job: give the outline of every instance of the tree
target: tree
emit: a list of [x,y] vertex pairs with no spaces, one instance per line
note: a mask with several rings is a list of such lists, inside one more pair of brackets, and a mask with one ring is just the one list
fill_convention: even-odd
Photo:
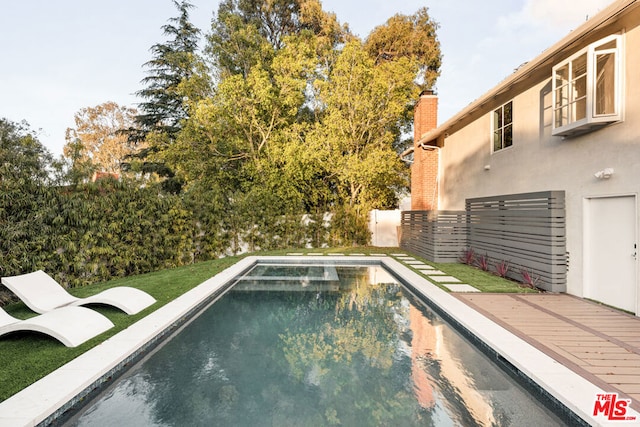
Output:
[[[166,158],[189,192],[194,188],[204,191],[202,184],[224,195],[224,204],[235,214],[227,229],[256,231],[244,237],[258,246],[274,244],[283,235],[275,232],[283,217],[305,213],[320,218],[328,211],[334,212],[335,244],[367,243],[367,214],[369,209],[396,207],[398,191],[407,187],[408,169],[400,162],[397,152],[404,142],[403,137],[410,129],[412,108],[422,86],[415,80],[427,67],[430,71],[440,66],[415,44],[423,40],[431,21],[420,13],[407,19],[411,25],[401,25],[403,33],[394,40],[388,33],[379,44],[372,35],[370,45],[349,34],[348,27],[339,24],[335,15],[324,12],[318,0],[224,0],[213,23],[206,51],[215,67],[216,85],[213,95],[196,103]],[[391,54],[374,54],[373,45],[385,49],[385,43],[391,46],[409,42],[409,47]],[[431,48],[439,59],[439,46]]]
[[136,94],[144,100],[139,106],[142,112],[135,117],[135,125],[128,129],[129,140],[135,143],[145,142],[145,148],[130,158],[125,167],[149,175],[155,174],[164,179],[162,186],[167,192],[178,193],[182,184],[174,178],[174,172],[165,164],[164,151],[174,143],[183,123],[189,116],[191,107],[200,99],[204,98],[210,94],[211,84],[207,68],[198,53],[198,44],[200,32],[189,20],[189,10],[194,7],[186,0],[173,0],[174,4],[179,12],[179,16],[169,19],[169,23],[162,27],[164,34],[170,38],[167,42],[154,45],[151,49],[153,58],[143,65],[148,68],[148,76],[141,82],[147,86]]
[[358,40],[353,40],[345,45],[327,81],[318,82],[316,86],[318,97],[325,106],[320,120],[308,138],[326,142],[329,151],[327,167],[335,183],[341,214],[345,216],[344,223],[351,223],[358,228],[347,241],[362,243],[362,229],[366,224],[366,216],[370,209],[396,207],[396,191],[407,185],[408,171],[402,164],[393,147],[394,143],[401,135],[401,124],[408,105],[416,97],[418,88],[413,81],[413,63],[407,58],[375,64]]
[[288,35],[286,46],[277,51],[268,69],[257,65],[251,68],[246,77],[241,74],[229,75],[220,81],[214,96],[198,103],[191,118],[187,121],[175,144],[167,150],[167,159],[185,185],[185,190],[193,199],[195,191],[207,196],[214,188],[216,193],[224,195],[220,203],[233,210],[226,228],[239,235],[260,225],[259,233],[242,237],[252,247],[265,247],[277,241],[268,237],[277,234],[282,238],[290,238],[293,233],[278,233],[273,230],[281,229],[283,218],[302,214],[304,210],[304,191],[307,184],[302,183],[303,175],[292,172],[299,166],[292,165],[294,158],[288,148],[295,141],[301,141],[295,133],[306,126],[298,122],[300,110],[304,103],[308,77],[314,68],[314,52],[312,47]]
[[120,106],[114,102],[107,102],[95,107],[85,107],[74,115],[75,128],[68,128],[66,134],[67,143],[64,148],[63,154],[72,161],[72,169],[79,172],[80,176],[85,175],[85,178],[95,171],[119,173],[121,164],[126,157],[130,156],[140,149],[129,142],[123,131],[133,126],[136,109]]
[[348,34],[348,27],[340,25],[335,15],[322,10],[321,3],[317,0],[225,0],[220,4],[206,51],[211,58],[219,78],[223,78],[228,75],[240,74],[247,77],[251,68],[257,65],[268,68],[277,51],[285,47],[287,37],[300,35],[304,32],[309,32],[318,38],[318,55],[325,55],[341,43]]
[[416,77],[420,79],[422,89],[431,89],[440,73],[441,59],[440,45],[436,33],[439,25],[429,16],[427,7],[423,7],[412,15],[406,15],[398,14],[389,19],[384,25],[375,28],[366,39],[365,47],[376,63],[394,61],[404,57],[417,62],[419,72]]
[[149,132],[154,131],[167,134],[172,138],[180,129],[180,122],[188,116],[188,103],[181,85],[202,73],[202,62],[197,53],[200,30],[189,21],[189,10],[194,7],[185,0],[180,1],[174,0],[174,4],[179,12],[179,16],[169,19],[169,23],[162,27],[164,34],[170,38],[167,42],[154,45],[151,49],[153,58],[143,65],[148,68],[148,76],[141,81],[147,86],[135,94],[145,100],[139,106],[141,113],[134,118],[142,134],[133,135],[139,140]]

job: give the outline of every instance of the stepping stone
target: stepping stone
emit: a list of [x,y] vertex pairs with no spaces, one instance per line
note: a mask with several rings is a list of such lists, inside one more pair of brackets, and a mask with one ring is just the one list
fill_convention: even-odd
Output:
[[423,265],[427,265],[422,262],[417,260],[409,260],[404,262],[406,263],[406,264],[414,266]]
[[306,255],[311,256],[322,256],[325,254],[321,253],[309,253]]
[[304,255],[303,253],[287,253],[288,256],[299,256]]
[[452,276],[429,276],[429,279],[439,283],[459,283],[462,282],[458,279]]
[[447,274],[439,270],[435,270],[431,269],[433,270],[424,271],[423,274],[428,275],[426,276],[437,275],[445,275]]
[[401,253],[395,253],[390,255],[393,255],[391,256],[398,257],[405,257],[408,255]]
[[445,284],[442,286],[444,286],[453,292],[480,292],[479,290],[469,285],[465,284]]
[[365,256],[365,254],[363,253],[351,253],[348,255],[353,256]]
[[420,271],[429,270],[434,270],[434,267],[430,266],[431,265],[423,264],[425,265],[417,266],[415,268]]
[[387,254],[370,254],[370,256],[375,257],[387,257]]

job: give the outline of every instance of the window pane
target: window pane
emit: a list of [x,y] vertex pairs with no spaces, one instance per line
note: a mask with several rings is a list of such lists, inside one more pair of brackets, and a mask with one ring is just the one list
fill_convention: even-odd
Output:
[[574,106],[574,110],[573,121],[583,120],[586,116],[587,111],[586,110],[586,98],[582,98],[573,104]]
[[596,76],[595,99],[595,115],[615,114],[615,54],[609,54],[596,55]]
[[568,114],[569,108],[570,107],[566,106],[556,110],[555,115],[555,125],[556,127],[560,127],[565,125],[568,124]]
[[558,86],[563,85],[568,83],[569,69],[568,64],[556,69],[555,74],[556,86]]
[[557,108],[568,103],[568,86],[563,86],[558,89],[556,89],[556,102],[555,107]]
[[493,150],[496,151],[500,150],[502,148],[502,144],[501,135],[502,134],[501,130],[496,130],[495,132],[494,130],[494,135]]
[[572,68],[571,79],[574,80],[579,77],[586,74],[587,70],[587,56],[588,55],[584,54],[572,61]]
[[587,91],[587,80],[586,75],[579,78],[574,82],[573,91],[573,101],[586,97]]
[[615,49],[616,48],[617,40],[615,39],[607,43],[600,45],[595,48],[596,51],[611,49]]
[[500,108],[494,111],[494,130],[496,130],[502,127],[503,126],[502,113],[502,109]]
[[512,102],[510,102],[504,105],[504,124],[505,126],[512,123]]
[[509,147],[511,146],[513,141],[512,134],[512,125],[510,124],[504,128],[504,147]]

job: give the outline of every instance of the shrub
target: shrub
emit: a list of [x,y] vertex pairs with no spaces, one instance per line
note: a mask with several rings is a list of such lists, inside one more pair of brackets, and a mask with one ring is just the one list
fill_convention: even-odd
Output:
[[466,249],[465,249],[460,257],[460,262],[464,264],[471,265],[473,265],[475,261],[475,253],[473,249],[472,248],[468,248]]
[[496,275],[500,276],[498,277],[506,278],[507,275],[509,270],[509,263],[506,261],[502,260],[502,261],[496,263],[494,267],[495,267]]
[[522,269],[520,273],[521,273],[522,279],[522,284],[524,287],[528,287],[532,289],[536,289],[537,288],[537,284],[539,281],[539,276],[535,276],[529,271],[525,269]]
[[488,271],[489,269],[489,258],[487,254],[483,255],[481,255],[477,260],[477,266],[483,271]]

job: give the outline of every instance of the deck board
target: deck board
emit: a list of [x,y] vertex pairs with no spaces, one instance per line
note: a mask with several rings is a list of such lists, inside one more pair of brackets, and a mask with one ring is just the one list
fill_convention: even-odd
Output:
[[579,298],[565,294],[512,294],[466,293],[454,295],[505,328],[608,392],[616,392],[632,400],[631,407],[640,411],[640,318]]

